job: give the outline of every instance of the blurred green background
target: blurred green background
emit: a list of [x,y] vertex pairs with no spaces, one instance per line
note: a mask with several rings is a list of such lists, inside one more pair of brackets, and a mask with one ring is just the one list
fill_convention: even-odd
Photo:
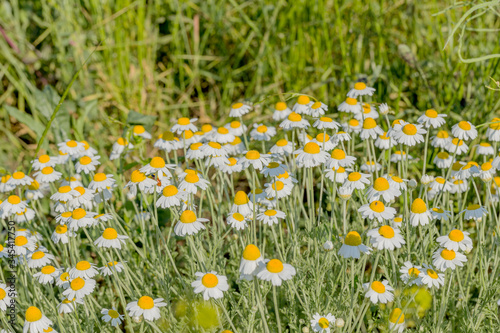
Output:
[[[154,133],[170,128],[173,120],[181,114],[199,117],[201,123],[210,121],[218,125],[228,122],[228,108],[233,101],[244,100],[258,104],[256,120],[272,111],[268,108],[288,92],[301,92],[313,95],[329,105],[333,112],[355,80],[363,79],[378,89],[373,101],[387,102],[397,114],[408,116],[431,107],[457,118],[465,117],[477,124],[489,121],[499,108],[499,93],[485,87],[494,84],[489,77],[500,79],[498,58],[468,63],[460,61],[459,48],[464,59],[499,53],[499,1],[456,3],[449,1],[397,1],[275,0],[239,1],[235,0],[171,1],[49,0],[33,1],[5,0],[0,6],[0,165],[12,172],[33,157],[36,145],[58,101],[74,74],[95,50],[72,87],[47,137],[49,143],[68,137],[87,139],[99,148],[108,150],[125,125],[129,110],[157,116]],[[460,19],[470,8],[483,4],[459,24]],[[456,25],[460,28],[445,48],[446,41]]]

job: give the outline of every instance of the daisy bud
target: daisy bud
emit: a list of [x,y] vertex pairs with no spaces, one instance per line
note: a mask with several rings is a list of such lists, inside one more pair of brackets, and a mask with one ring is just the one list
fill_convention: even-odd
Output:
[[421,182],[423,185],[427,185],[434,181],[434,177],[430,175],[429,175],[425,174],[427,175],[423,175],[421,179]]
[[143,319],[142,316],[135,316],[131,318],[133,319],[132,320],[136,323],[141,323]]
[[333,243],[330,241],[326,241],[323,245],[324,250],[329,251],[333,249]]
[[387,104],[386,103],[382,103],[379,107],[379,113],[382,115],[387,115],[389,112],[389,108]]
[[305,333],[309,333],[310,331],[308,327],[306,326],[302,328],[302,332]]
[[412,179],[410,179],[408,183],[408,185],[411,189],[415,189],[417,187],[417,183],[416,180]]
[[345,322],[342,318],[341,318],[337,318],[335,323],[336,327],[342,328],[343,326],[344,328]]
[[129,191],[126,195],[128,199],[129,200],[131,201],[135,199],[136,196],[137,195]]
[[350,187],[340,187],[338,191],[338,194],[340,198],[344,200],[348,200],[352,197],[352,193],[353,189]]

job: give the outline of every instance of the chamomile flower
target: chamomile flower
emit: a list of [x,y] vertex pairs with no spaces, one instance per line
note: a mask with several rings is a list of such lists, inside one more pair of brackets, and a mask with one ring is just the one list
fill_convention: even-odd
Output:
[[51,183],[56,181],[60,179],[62,175],[63,174],[59,172],[54,170],[53,167],[45,167],[40,170],[34,173],[35,180],[39,183]]
[[14,239],[14,250],[16,255],[26,255],[29,251],[33,251],[35,250],[37,246],[36,244],[36,240],[28,235],[25,235],[16,233],[16,237]]
[[223,297],[223,293],[227,291],[229,288],[227,281],[227,277],[222,275],[218,275],[216,271],[212,271],[205,273],[199,272],[195,272],[196,280],[191,283],[191,285],[194,289],[195,294],[203,293],[203,297],[205,301],[207,301],[212,298],[215,299],[219,299]]
[[276,142],[276,143],[270,150],[271,153],[276,154],[285,155],[292,154],[294,150],[294,144],[291,142],[285,139],[281,139]]
[[247,226],[248,228],[248,220],[246,217],[239,213],[235,212],[236,213],[230,213],[227,217],[227,223],[233,228],[237,230],[244,230]]
[[7,180],[7,184],[14,187],[21,186],[29,185],[33,182],[33,178],[32,178],[21,171],[17,171],[12,174],[12,176]]
[[363,82],[359,82],[355,83],[354,88],[349,91],[347,95],[347,96],[352,98],[356,98],[359,96],[364,96],[369,95],[367,96],[372,96],[376,89],[371,87],[369,87]]
[[89,156],[84,156],[79,159],[75,166],[76,172],[79,173],[83,172],[86,174],[90,174],[88,173],[93,172],[97,169],[95,168],[101,163],[99,162],[100,156],[96,155],[91,157]]
[[198,130],[194,124],[198,119],[196,118],[192,118],[183,117],[179,118],[176,124],[171,128],[171,132],[178,134],[180,134],[185,131],[189,130],[193,132],[195,132]]
[[361,236],[355,231],[351,231],[345,236],[344,241],[338,253],[340,255],[344,258],[351,258],[360,259],[360,253],[362,252],[366,254],[370,254],[371,250],[368,246],[362,244]]
[[374,281],[370,284],[371,283],[364,283],[363,286],[366,291],[365,297],[370,299],[373,304],[382,303],[380,304],[385,304],[389,302],[392,302],[394,298],[394,294],[391,292],[395,290],[389,285],[387,280],[383,280],[382,282],[378,281]]
[[146,174],[146,175],[150,175],[154,174],[158,176],[159,180],[165,178],[169,179],[172,177],[171,173],[168,169],[174,169],[176,166],[173,164],[166,164],[164,159],[160,157],[153,157],[149,163],[141,168],[140,171]]
[[340,166],[343,167],[348,167],[352,166],[355,162],[356,158],[355,157],[346,155],[345,151],[341,149],[334,149],[331,154],[330,159],[327,160],[326,165],[329,169],[334,167],[336,168]]
[[358,99],[347,97],[345,101],[341,103],[338,107],[338,110],[342,112],[357,114],[361,114],[362,110],[361,102],[360,104],[357,100]]
[[437,154],[433,161],[433,162],[436,166],[437,167],[441,169],[446,169],[450,167],[454,161],[453,157],[448,153],[446,152],[441,152]]
[[389,316],[389,328],[391,332],[394,332],[401,333],[404,331],[405,327],[405,317],[401,309],[399,308],[394,308],[391,312]]
[[68,288],[61,294],[69,299],[77,298],[75,299],[81,299],[86,296],[91,294],[94,290],[96,285],[96,281],[92,279],[77,277],[70,280],[70,284]]
[[492,165],[491,162],[486,162],[481,165],[479,173],[479,177],[484,181],[486,182],[492,180],[494,175],[495,175],[495,170]]
[[149,296],[141,296],[138,301],[134,301],[127,304],[126,309],[129,313],[129,317],[142,316],[146,320],[151,321],[158,320],[161,316],[159,308],[168,305],[165,303],[163,298],[158,298],[154,299]]
[[76,140],[67,140],[65,141],[57,144],[59,149],[60,153],[67,154],[71,157],[72,157],[79,154],[84,152],[85,151],[85,147],[84,143],[75,141]]
[[44,284],[49,284],[53,283],[60,273],[60,270],[55,268],[56,267],[49,265],[45,265],[47,266],[42,267],[40,272],[34,274],[33,277],[37,279],[39,283]]
[[340,126],[340,124],[329,117],[321,117],[315,121],[313,125],[313,127],[314,127],[320,130],[332,129],[337,130]]
[[68,268],[65,272],[61,271],[59,276],[56,279],[56,286],[65,289],[69,287],[70,276],[68,270]]
[[51,237],[52,241],[56,244],[60,242],[60,243],[65,244],[69,243],[69,237],[71,237],[75,235],[70,231],[68,229],[67,225],[62,224],[58,224],[55,229]]
[[393,228],[387,225],[377,228],[369,230],[367,234],[370,238],[370,243],[376,248],[380,250],[386,249],[390,250],[394,250],[395,248],[399,248],[406,243],[398,228]]
[[496,142],[500,141],[500,118],[493,118],[487,129],[486,134],[487,137],[489,141]]
[[378,222],[382,222],[385,220],[389,220],[395,217],[396,211],[393,207],[386,207],[383,202],[375,200],[368,204],[362,205],[358,210],[361,214],[363,218],[367,218],[371,220],[378,220]]
[[30,253],[27,257],[27,261],[28,267],[33,268],[37,268],[45,266],[55,260],[55,256],[49,253],[46,253],[43,251],[38,250],[38,251]]
[[433,182],[431,182],[430,187],[432,190],[438,192],[438,193],[442,191],[444,192],[448,192],[451,190],[452,184],[448,181],[447,181],[442,177],[435,177]]
[[481,142],[480,144],[476,145],[475,144],[476,152],[479,156],[480,155],[486,156],[495,154],[495,151],[491,144],[490,144],[486,142]]
[[419,124],[423,124],[426,128],[434,127],[432,128],[438,128],[445,124],[445,120],[444,118],[448,116],[445,114],[439,114],[433,109],[429,109],[425,111],[425,113],[420,116],[417,121]]
[[345,187],[349,187],[353,189],[361,190],[365,189],[368,184],[370,184],[369,176],[371,175],[358,172],[350,172],[343,186]]
[[241,154],[242,153],[246,150],[246,146],[245,145],[242,141],[240,137],[235,137],[235,140],[225,145],[225,148],[228,153],[228,154],[237,155]]
[[468,145],[462,140],[461,140],[457,138],[453,138],[453,139],[449,141],[447,146],[445,148],[449,153],[460,155],[467,152],[469,149]]
[[399,151],[395,151],[395,153],[391,155],[391,159],[390,157],[391,162],[392,162],[396,163],[400,161],[404,161],[408,160],[409,161],[413,160],[413,157],[405,152],[403,151],[397,150]]
[[111,153],[109,159],[111,160],[115,160],[119,158],[124,153],[126,149],[131,149],[134,147],[132,143],[128,142],[125,138],[119,137],[113,144]]
[[123,263],[115,261],[114,261],[106,263],[103,267],[98,268],[100,269],[101,275],[106,276],[110,276],[114,274],[113,272],[118,273],[122,272],[124,270],[124,266]]
[[247,105],[240,102],[232,104],[231,109],[229,115],[229,117],[241,117],[246,114],[249,113],[252,108],[250,105]]
[[267,183],[265,185],[265,194],[266,192],[268,198],[273,198],[277,197],[279,199],[289,196],[291,194],[291,190],[293,186],[294,185],[287,184],[282,181],[273,181],[275,182]]
[[69,273],[71,279],[78,278],[90,279],[97,275],[98,273],[97,268],[96,270],[96,265],[87,261],[83,260],[78,262],[75,267],[70,269]]
[[85,228],[90,226],[94,226],[97,224],[94,218],[94,216],[98,214],[97,213],[88,211],[82,208],[77,208],[72,211],[72,215],[70,220],[69,223],[69,227],[71,231],[75,231],[79,229],[80,228]]
[[365,118],[362,129],[360,133],[360,138],[364,140],[370,138],[374,140],[379,136],[385,132],[381,129],[373,118]]
[[418,286],[422,284],[420,275],[422,268],[421,266],[415,265],[410,262],[411,261],[406,261],[399,271],[401,273],[400,277],[403,282],[409,286],[416,285]]
[[140,137],[147,140],[151,139],[152,137],[150,133],[146,131],[146,129],[141,125],[135,125],[132,130],[132,134],[137,137]]
[[158,140],[154,143],[154,147],[167,152],[168,153],[174,150],[181,148],[179,139],[170,131],[166,131],[159,135]]
[[270,226],[274,225],[279,223],[279,219],[284,219],[287,215],[283,212],[278,210],[272,209],[268,209],[257,215],[257,220],[261,222]]
[[325,163],[329,159],[329,154],[321,149],[320,145],[314,142],[307,142],[302,149],[298,149],[293,153],[297,155],[296,160],[299,167],[303,167],[308,168],[315,167]]
[[174,228],[174,233],[178,236],[183,237],[186,235],[193,235],[197,233],[201,230],[205,229],[204,223],[208,222],[209,220],[205,218],[198,218],[193,210],[184,210],[180,216],[179,220]]
[[371,202],[383,198],[387,202],[389,202],[397,197],[401,195],[401,191],[395,187],[391,187],[388,178],[380,177],[374,180],[372,187],[371,185],[366,192],[366,196],[369,202]]
[[444,248],[451,250],[456,251],[460,250],[465,251],[471,250],[473,248],[473,244],[468,232],[464,232],[457,229],[453,229],[448,235],[440,236],[435,240]]
[[194,142],[196,143],[192,143],[189,147],[186,154],[186,158],[190,160],[194,160],[201,159],[205,157],[205,155],[201,149],[200,149],[203,144],[204,143],[198,142]]
[[290,110],[285,102],[277,102],[274,107],[273,117],[272,115],[273,120],[278,121],[282,120],[288,117],[288,116],[292,111]]
[[15,189],[15,186],[10,184],[9,182],[8,182],[11,177],[10,175],[5,175],[0,178],[0,192],[5,193],[5,192],[9,192]]
[[314,319],[310,320],[311,326],[314,332],[326,333],[330,333],[331,332],[330,328],[334,329],[336,317],[329,313],[328,314],[323,316],[318,313],[316,313],[313,317],[313,318]]
[[359,133],[362,129],[362,122],[361,122],[354,118],[353,118],[342,124],[342,126],[345,132],[350,133]]
[[292,279],[296,274],[295,268],[291,265],[283,262],[278,259],[266,259],[260,266],[259,270],[256,275],[260,280],[266,281],[270,281],[273,286],[281,286],[282,282],[288,280]]
[[22,201],[20,197],[16,195],[10,195],[8,198],[0,203],[0,209],[6,216],[18,213],[22,213],[27,208],[27,204],[26,201]]
[[411,205],[410,221],[411,225],[415,227],[419,225],[427,225],[432,218],[432,216],[430,212],[427,208],[427,206],[425,202],[421,199],[420,198],[416,198]]
[[105,308],[101,310],[101,314],[103,315],[101,319],[105,322],[110,322],[112,326],[117,327],[121,324],[123,319],[124,319],[124,315],[119,314],[114,306],[112,309],[105,309]]
[[7,310],[7,307],[10,307],[11,303],[11,298],[9,295],[9,291],[6,284],[2,283],[0,283],[0,310],[4,312]]
[[239,270],[241,279],[251,280],[257,272],[260,265],[264,263],[264,260],[262,256],[258,247],[252,244],[248,244],[244,249],[240,263],[240,267]]
[[240,136],[244,135],[247,131],[247,126],[242,123],[239,121],[233,121],[231,122],[226,124],[224,127],[228,129],[231,134],[235,136]]
[[220,170],[224,173],[231,174],[240,172],[243,170],[243,166],[240,164],[238,164],[238,159],[233,157],[229,157],[228,160],[229,162],[220,166]]
[[231,209],[231,213],[237,212],[245,216],[248,216],[253,214],[253,204],[250,200],[247,194],[243,191],[238,191],[235,195],[232,208]]
[[309,115],[310,113],[310,108],[313,104],[309,97],[305,95],[300,95],[302,96],[299,96],[295,105],[294,105],[292,110],[298,114],[304,114]]
[[307,110],[307,114],[315,118],[322,116],[328,111],[328,106],[325,104],[319,101],[318,101],[311,104],[308,111]]
[[379,106],[379,113],[382,115],[388,115],[390,110],[388,105],[386,104],[388,103],[381,103]]
[[435,207],[437,208],[432,208],[431,213],[433,219],[448,221],[451,217],[451,212]]
[[374,143],[375,147],[376,147],[382,150],[387,150],[395,146],[397,143],[394,139],[394,138],[387,136],[387,132],[383,132],[382,134],[377,137]]
[[235,135],[230,132],[226,127],[219,127],[215,132],[213,135],[213,141],[222,144],[229,143],[235,140]]
[[310,124],[307,120],[303,119],[301,115],[295,112],[293,112],[289,114],[287,118],[280,123],[279,127],[287,131],[287,130],[291,130],[295,128],[306,129],[310,126]]
[[35,211],[32,209],[27,207],[23,212],[17,213],[14,214],[14,220],[16,223],[20,223],[32,221],[35,217]]
[[260,173],[267,177],[276,177],[284,173],[287,169],[286,165],[276,162],[270,162],[267,166],[262,169]]
[[206,190],[210,184],[210,182],[204,179],[198,171],[188,169],[183,177],[179,177],[180,184],[179,185],[179,190],[187,193],[196,194],[199,188],[201,190]]
[[83,299],[78,299],[74,298],[72,299],[64,298],[58,306],[58,313],[60,314],[64,314],[71,313],[76,309],[76,305],[79,304],[84,304]]
[[241,164],[243,167],[245,169],[252,165],[254,169],[259,170],[260,170],[265,166],[267,166],[270,162],[270,155],[266,154],[261,154],[256,150],[250,150],[244,153],[246,154],[238,160],[238,164]]
[[411,147],[419,143],[424,142],[423,134],[427,134],[427,130],[424,129],[422,125],[415,125],[410,123],[406,123],[402,126],[401,130],[394,133],[394,139],[399,143]]
[[452,187],[450,190],[450,193],[463,193],[467,191],[469,187],[467,182],[462,181],[464,180],[454,179],[453,178]]
[[26,332],[35,333],[50,332],[48,330],[53,323],[53,322],[44,315],[42,313],[39,308],[34,306],[30,306],[25,313],[25,320],[23,329],[23,333],[28,333]]
[[464,262],[468,261],[467,260],[466,256],[460,253],[453,250],[449,250],[445,248],[441,248],[434,252],[433,257],[433,265],[439,270],[444,271],[449,268],[453,271],[457,266],[462,267]]
[[472,140],[476,138],[478,134],[476,127],[474,125],[467,121],[460,121],[459,123],[455,124],[452,128],[452,135],[456,138],[460,139],[461,140]]
[[33,170],[37,171],[42,169],[46,167],[53,167],[57,165],[57,158],[49,156],[50,155],[44,154],[42,155],[41,155],[37,158],[31,161],[32,166]]
[[184,191],[180,191],[175,185],[168,185],[162,189],[162,195],[157,199],[156,206],[160,208],[167,208],[175,206],[181,206],[181,203],[188,197],[188,192]]
[[333,182],[340,183],[338,184],[342,184],[345,182],[348,177],[348,174],[345,169],[346,168],[340,167],[336,168],[329,168],[325,170],[325,176]]
[[347,133],[343,131],[338,131],[337,133],[333,135],[331,141],[335,143],[346,142],[351,140],[351,136]]
[[128,236],[124,235],[119,235],[115,229],[113,228],[106,228],[103,232],[101,236],[94,241],[94,244],[99,248],[110,248],[121,249],[122,243],[125,244],[125,240],[129,238]]
[[251,138],[254,140],[259,141],[268,141],[276,135],[276,128],[274,127],[267,126],[263,124],[253,124],[253,129],[250,133]]
[[222,146],[221,144],[216,142],[210,141],[210,142],[203,144],[200,148],[200,149],[204,154],[207,157],[227,157],[228,153],[226,146]]
[[425,285],[429,288],[435,287],[438,289],[444,284],[444,280],[445,274],[436,272],[432,266],[425,264],[423,264],[423,266],[419,276],[421,279],[421,283]]
[[448,132],[444,130],[442,130],[438,132],[436,136],[432,137],[431,145],[436,148],[442,148],[446,149],[451,141],[451,137],[450,137]]
[[489,215],[488,214],[488,210],[484,207],[480,205],[476,204],[470,204],[466,209],[460,212],[461,213],[465,213],[464,215],[464,219],[467,220],[472,219],[476,221],[478,221],[482,220],[483,216]]
[[390,187],[394,188],[400,191],[404,191],[408,189],[407,188],[406,182],[408,182],[408,180],[407,179],[403,179],[397,176],[391,176],[388,178]]

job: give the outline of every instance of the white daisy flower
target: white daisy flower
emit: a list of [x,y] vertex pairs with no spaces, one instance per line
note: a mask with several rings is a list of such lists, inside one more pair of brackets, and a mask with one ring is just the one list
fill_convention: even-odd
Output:
[[121,315],[117,312],[115,307],[111,308],[113,309],[105,309],[105,308],[101,310],[101,314],[103,315],[101,319],[105,322],[110,322],[112,326],[117,327],[121,324],[123,319],[124,319],[124,315]]
[[397,143],[394,139],[394,138],[387,136],[387,132],[383,132],[383,134],[379,135],[375,141],[374,143],[375,147],[376,147],[382,150],[387,150],[395,146]]
[[323,316],[318,313],[316,313],[313,317],[313,318],[314,319],[310,320],[311,326],[314,332],[326,333],[330,333],[331,332],[330,328],[334,329],[335,331],[335,324],[336,318],[330,313],[326,314],[328,315]]
[[30,253],[27,257],[27,261],[28,267],[33,268],[37,268],[45,266],[49,264],[53,261],[55,260],[55,256],[49,253],[45,253],[44,251],[38,251]]
[[444,284],[444,280],[445,274],[441,273],[437,273],[432,266],[424,264],[421,271],[419,275],[420,280],[421,278],[421,283],[429,288],[435,287],[438,289]]
[[233,157],[229,157],[231,158],[228,158],[229,163],[223,164],[225,165],[220,166],[220,170],[224,173],[230,174],[237,173],[241,172],[243,170],[243,166],[240,164],[238,164],[238,159]]
[[338,253],[340,255],[344,258],[351,258],[360,259],[360,253],[362,252],[366,254],[370,254],[371,250],[368,246],[362,244],[361,237],[356,231],[351,231],[345,236],[344,241]]
[[100,165],[100,161],[99,163],[100,155],[96,155],[91,157],[89,156],[84,156],[79,159],[75,166],[76,172],[79,173],[83,172],[86,174],[88,174],[95,171],[97,166]]
[[433,109],[429,109],[425,111],[425,113],[420,116],[417,121],[419,124],[423,124],[426,128],[434,127],[432,128],[438,128],[445,124],[445,120],[444,118],[448,116],[445,114],[439,114]]
[[69,243],[69,237],[71,237],[75,235],[70,231],[68,229],[67,225],[64,225],[58,224],[55,229],[51,237],[52,241],[56,244],[58,243],[67,244]]
[[37,158],[31,161],[32,167],[35,171],[41,170],[46,167],[53,167],[57,165],[57,158],[44,154],[45,155],[41,155]]
[[484,207],[480,205],[476,204],[470,204],[466,209],[460,212],[461,213],[465,213],[464,215],[464,219],[467,220],[472,219],[476,221],[481,221],[483,216],[487,216],[488,214],[488,210]]
[[366,196],[369,202],[383,198],[387,202],[389,202],[401,195],[401,191],[395,187],[391,187],[388,178],[380,177],[374,180],[372,187],[371,185],[366,192]]
[[279,127],[285,130],[285,131],[290,130],[296,128],[307,129],[310,125],[308,121],[304,119],[303,119],[301,115],[295,112],[293,112],[289,114],[287,118],[280,123]]
[[25,313],[25,320],[23,329],[23,333],[27,333],[28,332],[32,333],[36,333],[51,332],[47,329],[54,323],[44,315],[42,313],[39,308],[34,306],[30,306]]
[[227,217],[227,223],[233,228],[237,230],[243,230],[248,227],[248,220],[246,217],[241,214],[237,212],[233,213],[230,213]]
[[33,182],[33,178],[30,177],[21,171],[17,171],[12,174],[12,176],[7,180],[7,184],[14,187],[21,186],[29,185]]
[[288,117],[288,115],[292,112],[285,102],[277,102],[274,107],[273,120],[278,121],[282,120]]
[[394,250],[395,248],[399,248],[406,243],[398,228],[393,228],[389,226],[385,225],[381,227],[369,230],[367,234],[370,238],[370,242],[373,246],[379,250],[387,249],[390,250]]
[[460,139],[461,140],[472,140],[476,138],[478,134],[476,127],[474,125],[467,121],[460,121],[459,123],[455,124],[452,128],[452,135],[456,138]]
[[253,214],[253,205],[248,196],[244,191],[238,191],[235,195],[234,201],[232,206],[231,213],[237,212],[243,215],[244,216],[249,216]]
[[332,129],[337,130],[341,125],[337,122],[332,119],[333,118],[327,117],[320,117],[320,118],[316,120],[313,124],[313,128],[314,127],[320,130]]
[[75,267],[69,270],[69,274],[71,279],[79,278],[90,279],[97,275],[98,273],[97,268],[96,270],[96,265],[87,261],[83,260],[77,263]]
[[251,106],[243,104],[244,103],[239,102],[237,103],[232,104],[230,114],[229,112],[229,117],[241,117],[246,114],[249,113],[252,108]]
[[76,231],[80,228],[92,227],[93,226],[97,225],[97,224],[94,218],[97,213],[93,212],[86,211],[85,209],[81,208],[77,208],[72,211],[71,221],[70,219],[69,224],[70,225],[68,225],[71,231]]
[[272,209],[267,209],[257,215],[257,220],[262,222],[267,225],[271,226],[279,223],[279,219],[285,219],[286,215],[284,212],[278,210]]
[[8,182],[11,177],[10,175],[6,175],[1,177],[0,186],[0,192],[5,193],[5,192],[9,192],[15,189],[15,186],[12,185],[8,183]]
[[333,135],[331,141],[338,144],[340,142],[346,142],[351,140],[351,136],[347,133],[343,131],[338,131],[337,133]]
[[432,218],[432,216],[430,212],[427,208],[427,206],[425,202],[421,199],[420,198],[416,198],[413,202],[411,206],[410,221],[411,225],[415,227],[419,225],[427,225]]
[[257,272],[260,265],[264,263],[264,260],[262,256],[258,247],[252,244],[248,244],[245,248],[243,252],[240,264],[239,273],[240,271],[240,279],[251,280]]
[[85,150],[85,146],[82,142],[78,142],[74,140],[67,140],[65,141],[57,144],[59,149],[60,153],[67,154],[71,157],[72,157],[79,154],[84,152]]
[[362,113],[362,105],[354,98],[347,97],[346,100],[339,105],[338,108],[339,111],[349,113],[358,114]]
[[432,208],[431,213],[433,219],[448,221],[451,217],[450,211],[447,211],[440,208]]
[[148,140],[152,138],[152,135],[148,132],[146,130],[143,125],[135,125],[132,130],[132,134],[137,137],[141,137],[144,139]]
[[460,140],[457,138],[453,138],[453,139],[449,141],[447,147],[446,145],[445,149],[452,154],[455,154],[460,155],[467,152],[469,149],[468,145],[462,140]]
[[75,299],[81,299],[86,296],[91,294],[94,290],[96,285],[96,281],[92,279],[86,279],[78,277],[77,278],[71,279],[69,287],[61,294],[69,299],[77,298]]
[[424,129],[422,125],[416,125],[408,123],[404,123],[400,131],[396,131],[393,136],[396,141],[401,144],[411,147],[419,143],[424,142],[423,134],[427,134],[427,130]]
[[166,164],[164,159],[160,157],[153,157],[149,163],[141,168],[140,171],[146,174],[146,175],[150,175],[154,174],[158,176],[159,180],[165,178],[169,179],[172,177],[171,173],[168,169],[175,169],[176,165],[174,164]]
[[489,141],[496,142],[500,141],[500,118],[493,118],[487,129],[486,134],[487,137]]
[[292,279],[296,274],[296,270],[292,265],[282,262],[278,259],[266,259],[260,266],[259,270],[256,275],[258,279],[265,281],[270,281],[273,286],[281,286],[282,282],[288,280]]
[[37,279],[39,283],[44,284],[52,284],[55,280],[60,274],[60,270],[55,268],[54,266],[48,265],[43,267],[42,267],[40,272],[34,274],[33,277]]
[[307,110],[307,114],[315,118],[317,118],[323,116],[328,110],[328,106],[325,104],[319,101],[318,101],[311,104],[308,111]]
[[11,298],[9,295],[9,291],[6,284],[2,283],[0,283],[0,309],[1,311],[6,312],[7,308],[11,306]]
[[223,144],[232,142],[235,140],[236,136],[229,131],[230,130],[225,127],[219,127],[215,132],[213,135],[213,141],[219,143]]
[[267,166],[270,162],[270,155],[266,154],[261,154],[256,150],[250,150],[244,153],[246,154],[238,160],[238,164],[242,165],[244,169],[248,168],[251,164],[256,170],[260,170],[265,166]]
[[287,184],[282,181],[273,181],[275,182],[265,184],[265,194],[266,192],[268,198],[273,198],[277,197],[279,199],[289,196],[291,192],[293,185]]
[[14,221],[19,224],[20,223],[32,221],[35,217],[35,212],[33,209],[29,208],[25,208],[25,209],[23,212],[17,213],[14,214]]
[[375,304],[380,303],[385,304],[389,302],[392,302],[394,298],[394,294],[392,292],[394,289],[389,285],[387,280],[383,280],[382,282],[378,281],[374,281],[370,284],[371,283],[364,283],[363,286],[366,291],[365,298],[369,298],[372,303]]
[[281,139],[276,142],[276,143],[270,150],[270,152],[274,154],[287,155],[292,154],[294,150],[294,144],[291,142],[285,139]]
[[320,145],[314,142],[306,143],[304,147],[295,151],[297,164],[301,167],[309,168],[318,166],[325,163],[329,159],[329,154],[321,149]]
[[341,149],[334,149],[331,154],[330,159],[326,162],[326,166],[329,168],[336,168],[340,166],[346,168],[344,167],[349,167],[353,165],[355,163],[356,159],[355,157],[346,155],[345,151]]
[[356,98],[359,96],[366,96],[364,95],[372,96],[376,89],[371,87],[367,87],[367,85],[363,82],[359,82],[355,83],[354,88],[349,91],[347,95],[347,96],[352,98]]
[[122,272],[123,271],[125,267],[124,267],[123,263],[115,261],[111,261],[113,262],[109,262],[102,267],[99,268],[101,275],[106,276],[110,276],[114,274],[113,272],[118,273]]
[[385,220],[389,220],[395,217],[396,211],[393,207],[386,207],[383,202],[376,200],[368,204],[362,205],[358,210],[361,214],[363,218],[367,218],[371,220],[378,220],[378,222],[382,222]]
[[467,260],[466,256],[460,253],[453,250],[449,250],[444,248],[442,248],[433,253],[433,265],[439,270],[444,271],[449,268],[453,271],[457,266],[462,267],[464,262],[468,261]]
[[406,261],[399,271],[401,273],[400,277],[403,282],[409,286],[416,285],[418,286],[422,284],[420,275],[422,268],[422,267],[417,265],[413,265],[410,261]]
[[106,228],[103,232],[101,236],[94,241],[94,244],[99,248],[110,248],[121,249],[122,242],[124,244],[125,244],[125,240],[129,238],[128,236],[124,235],[119,235],[115,229],[113,228]]
[[207,301],[212,298],[215,299],[219,299],[223,297],[223,293],[227,291],[229,288],[227,281],[227,277],[222,275],[218,275],[216,271],[212,271],[205,273],[199,272],[195,272],[196,280],[191,283],[191,285],[194,289],[195,294],[203,293],[203,297],[205,301]]
[[178,134],[180,134],[185,131],[189,130],[193,132],[195,132],[198,130],[194,124],[198,119],[196,118],[192,118],[183,117],[179,118],[176,124],[171,128],[171,132]]
[[437,154],[433,161],[433,162],[436,166],[437,167],[441,169],[447,169],[451,166],[454,161],[453,157],[449,154],[446,152],[441,152]]
[[451,140],[451,136],[450,138],[448,131],[442,130],[438,132],[436,136],[432,137],[431,145],[436,148],[440,148],[447,149],[448,146]]
[[299,96],[295,105],[294,105],[292,110],[298,114],[303,114],[310,115],[310,108],[313,104],[308,96],[304,95],[300,95],[302,96]]
[[196,194],[199,188],[201,190],[206,190],[210,186],[210,182],[204,179],[197,171],[188,169],[184,177],[179,177],[180,184],[179,185],[179,190],[187,192],[187,193]]
[[154,143],[154,147],[167,152],[168,153],[174,150],[180,149],[181,148],[180,144],[181,144],[179,139],[170,131],[166,131],[159,135],[159,136],[158,140]]
[[467,251],[471,250],[473,248],[473,244],[468,232],[463,232],[457,229],[453,229],[448,235],[438,237],[436,240],[442,247],[449,250],[458,251],[458,250]]
[[110,160],[114,160],[119,159],[125,150],[126,149],[130,150],[134,147],[132,143],[129,143],[125,138],[119,137],[113,144],[111,153],[109,158]]
[[168,305],[165,303],[163,298],[158,298],[154,299],[149,296],[142,296],[138,301],[134,301],[127,304],[126,309],[129,313],[129,317],[141,316],[148,321],[153,321],[159,319],[161,316],[159,308]]
[[404,331],[405,327],[405,317],[400,308],[394,308],[389,316],[389,328],[391,332],[394,332],[401,333]]
[[391,159],[390,157],[391,162],[392,162],[396,163],[400,161],[404,161],[408,160],[409,161],[413,160],[413,157],[410,155],[403,151],[397,150],[399,151],[395,151],[395,153],[391,155]]
[[74,298],[72,299],[64,298],[58,306],[58,312],[59,314],[63,314],[72,313],[76,308],[76,304],[84,304],[83,299],[78,299]]
[[346,181],[348,177],[348,174],[345,169],[346,168],[340,167],[336,168],[330,168],[325,170],[325,176],[333,182],[337,183],[342,184]]
[[267,126],[263,124],[253,124],[253,129],[250,133],[251,138],[254,140],[259,141],[268,141],[276,135],[276,128],[274,127]]
[[205,218],[197,218],[195,212],[191,210],[184,210],[180,216],[179,220],[174,228],[174,233],[178,236],[183,237],[186,235],[193,235],[197,233],[201,230],[206,229],[203,223],[210,221]]
[[358,172],[350,172],[343,186],[345,187],[349,187],[353,189],[361,190],[365,189],[368,184],[370,184],[370,176],[371,175]]
[[247,131],[248,127],[239,121],[233,121],[231,122],[226,124],[224,127],[228,129],[231,134],[235,136],[240,136],[244,135]]
[[17,235],[17,232],[14,241],[14,248],[15,254],[19,256],[22,255],[26,255],[29,251],[33,251],[37,248],[36,241],[33,237],[31,237],[23,235]]
[[342,124],[342,126],[345,132],[350,133],[359,133],[362,129],[362,122],[361,122],[354,118],[352,118],[347,122]]
[[62,272],[61,270],[61,274],[57,277],[56,282],[56,286],[65,289],[69,287],[70,276],[68,271]]
[[494,155],[495,153],[495,151],[491,144],[490,144],[486,142],[482,142],[479,144],[474,146],[476,149],[476,153],[479,155],[487,156],[490,155]]
[[27,207],[27,202],[25,201],[21,201],[20,197],[16,195],[10,195],[7,200],[2,201],[0,204],[0,209],[3,213],[5,215],[10,215],[24,212]]
[[188,151],[187,149],[186,158],[190,160],[195,160],[204,158],[205,156],[204,152],[200,149],[203,144],[204,143],[199,142],[195,142],[190,145]]

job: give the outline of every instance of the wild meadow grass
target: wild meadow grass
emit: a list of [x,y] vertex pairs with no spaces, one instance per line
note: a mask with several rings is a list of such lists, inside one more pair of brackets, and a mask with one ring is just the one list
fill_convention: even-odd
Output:
[[[1,179],[0,332],[313,332],[495,332],[500,330],[499,236],[500,130],[498,87],[498,74],[497,2],[447,3],[438,2],[272,1],[84,1],[76,5],[66,1],[42,1],[30,4],[11,0],[0,6],[1,135],[0,152]],[[10,263],[16,264],[16,314],[13,325],[8,320]],[[15,224],[16,232],[9,240],[9,220]]]

